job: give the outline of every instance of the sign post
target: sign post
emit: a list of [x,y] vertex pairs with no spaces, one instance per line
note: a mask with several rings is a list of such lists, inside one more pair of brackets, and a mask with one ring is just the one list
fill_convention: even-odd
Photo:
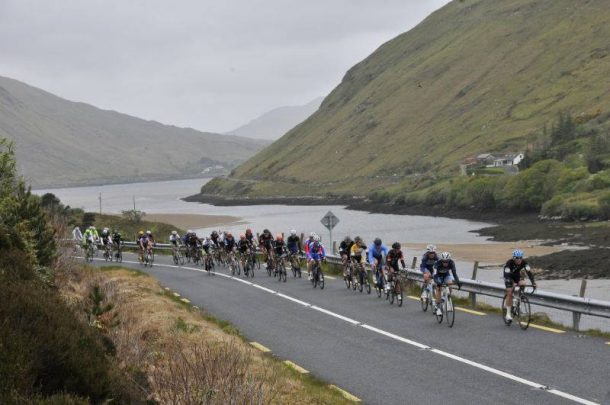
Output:
[[[332,249],[332,230],[339,222],[339,218],[334,215],[330,210],[321,220],[321,222],[329,231],[329,250],[333,250]],[[333,253],[335,253],[331,251],[331,255]]]

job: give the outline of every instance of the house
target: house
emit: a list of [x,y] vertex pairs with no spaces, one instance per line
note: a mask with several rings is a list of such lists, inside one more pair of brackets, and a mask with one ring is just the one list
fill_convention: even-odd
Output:
[[489,167],[496,167],[515,166],[519,164],[524,158],[524,153],[511,153],[513,154],[497,155],[493,155],[493,161],[485,166]]
[[484,153],[477,156],[476,159],[479,164],[487,166],[493,163],[495,159],[494,155],[488,153]]

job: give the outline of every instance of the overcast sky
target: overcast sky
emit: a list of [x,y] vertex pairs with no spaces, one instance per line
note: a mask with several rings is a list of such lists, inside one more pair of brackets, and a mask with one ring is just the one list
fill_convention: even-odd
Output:
[[71,100],[88,102],[96,106],[166,123],[213,132],[229,131],[276,107],[303,104],[321,95],[325,96],[338,84],[346,71],[386,41],[411,28],[449,0],[163,0],[0,0],[0,75],[17,79]]

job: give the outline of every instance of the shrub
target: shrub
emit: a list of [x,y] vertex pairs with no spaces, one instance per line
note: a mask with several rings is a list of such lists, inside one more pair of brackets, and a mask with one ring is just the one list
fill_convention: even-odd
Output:
[[610,221],[610,192],[606,192],[606,193],[599,197],[598,201],[600,216],[604,218],[605,219],[609,219]]

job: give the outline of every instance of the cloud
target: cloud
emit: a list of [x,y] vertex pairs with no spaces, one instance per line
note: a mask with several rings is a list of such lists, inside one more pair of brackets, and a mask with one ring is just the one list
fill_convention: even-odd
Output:
[[157,0],[122,1],[118,0],[63,0],[59,2],[24,0],[2,0],[0,7],[0,74],[21,80],[67,98],[161,122],[211,131],[228,131],[273,108],[284,105],[302,104],[331,91],[348,69],[386,41],[409,29],[449,0],[314,0],[306,2],[293,0],[245,0],[211,1],[179,0],[172,2]]

